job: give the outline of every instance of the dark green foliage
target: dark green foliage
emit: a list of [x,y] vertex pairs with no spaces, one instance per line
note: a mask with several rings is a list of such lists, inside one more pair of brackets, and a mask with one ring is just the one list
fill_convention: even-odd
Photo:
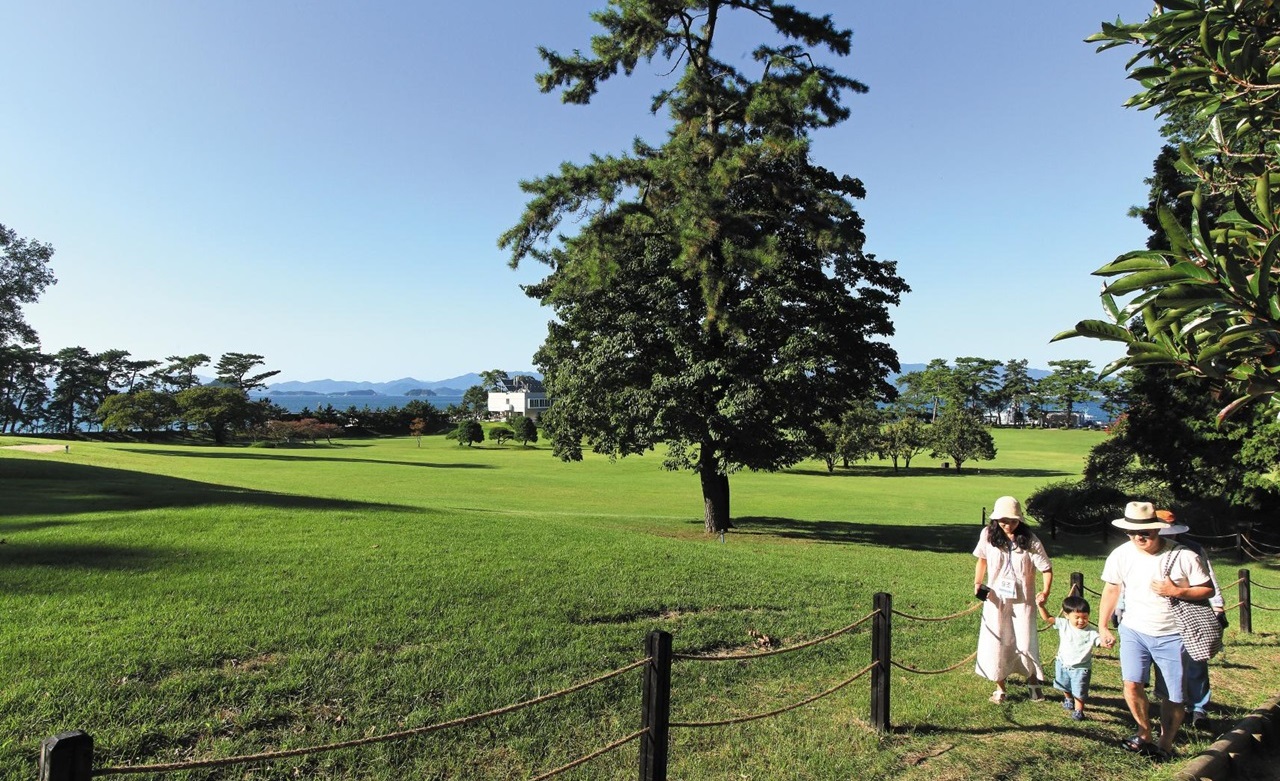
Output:
[[48,286],[57,282],[48,264],[55,250],[50,245],[18,237],[15,231],[0,224],[0,347],[12,344],[30,344],[38,341],[35,331],[26,323],[21,310],[22,304],[33,303]]
[[484,433],[483,428],[479,422],[471,418],[467,418],[459,422],[454,430],[446,436],[452,439],[456,440],[459,446],[465,445],[469,447],[473,444],[478,443],[483,443],[484,439]]
[[[246,393],[257,388],[266,388],[265,380],[280,373],[279,370],[270,371],[252,374],[253,369],[263,363],[263,356],[254,354],[246,354],[230,352],[223,355],[219,360],[216,366],[216,376],[219,381],[229,386],[237,388]],[[202,356],[192,356],[197,358]]]
[[250,401],[243,391],[233,387],[207,385],[192,388],[179,392],[176,396],[179,411],[177,419],[195,428],[207,430],[218,444],[226,444],[230,435],[247,430],[256,424],[265,422],[264,409]]
[[503,445],[514,437],[514,433],[510,428],[503,426],[495,426],[489,430],[488,438],[500,445]]
[[[1026,503],[1027,513],[1046,524],[1059,523],[1077,527],[1095,527],[1107,523],[1121,515],[1125,504],[1133,498],[1139,498],[1139,494],[1127,492],[1113,486],[1088,482],[1059,481],[1042,487],[1028,497]],[[1161,502],[1157,506],[1167,507],[1169,503]]]
[[514,438],[524,446],[538,441],[538,428],[534,420],[522,414],[514,414],[509,421],[513,434]]
[[[892,265],[863,252],[862,223],[849,201],[863,196],[862,183],[819,167],[810,160],[808,133],[844,120],[843,93],[865,88],[814,60],[810,52],[848,53],[851,33],[821,19],[768,0],[620,0],[592,16],[606,31],[592,40],[592,57],[541,52],[549,68],[538,80],[544,92],[560,89],[566,102],[587,103],[604,80],[653,58],[672,61],[679,79],[654,98],[653,109],[667,109],[672,125],[661,147],[637,140],[628,156],[594,156],[587,165],[563,164],[558,174],[521,185],[532,197],[520,222],[501,237],[515,264],[528,257],[547,263],[553,272],[527,292],[556,310],[546,341],[536,357],[554,404],[543,419],[557,456],[580,459],[583,446],[617,457],[640,453],[662,440],[670,445],[667,467],[697,470],[702,480],[707,531],[729,526],[728,474],[740,469],[779,469],[808,456],[822,420],[838,419],[849,397],[884,399],[894,394],[883,378],[898,365],[892,349],[876,339],[892,333],[887,310],[907,288]],[[717,22],[728,11],[765,23],[767,36],[787,43],[756,48],[754,78],[713,54]],[[557,234],[563,220],[582,217],[575,236]]]
[[147,434],[151,434],[167,427],[176,420],[178,413],[178,403],[172,394],[149,390],[140,390],[131,393],[115,394],[107,397],[97,410],[97,416],[101,419],[104,430],[132,431],[137,430]]
[[1275,438],[1276,422],[1267,409],[1248,410],[1220,424],[1214,419],[1217,406],[1204,379],[1182,376],[1173,367],[1151,366],[1128,370],[1125,397],[1127,412],[1113,429],[1112,436],[1091,451],[1085,470],[1085,481],[1113,486],[1133,494],[1167,493],[1170,501],[1190,506],[1203,504],[1231,506],[1236,513],[1270,514],[1280,509],[1280,492],[1273,478],[1280,461],[1280,442]]

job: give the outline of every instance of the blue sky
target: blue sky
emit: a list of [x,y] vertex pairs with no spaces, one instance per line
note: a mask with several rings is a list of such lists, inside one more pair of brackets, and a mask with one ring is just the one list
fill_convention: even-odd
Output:
[[[27,313],[47,352],[78,344],[95,351],[124,348],[138,358],[234,351],[261,353],[280,380],[436,380],[484,368],[529,369],[550,314],[518,289],[543,275],[536,262],[512,271],[495,238],[517,220],[526,200],[517,182],[552,172],[563,161],[624,150],[636,135],[659,142],[665,123],[646,111],[666,66],[643,66],[636,80],[611,80],[589,107],[568,106],[536,89],[537,45],[564,52],[587,47],[596,28],[587,15],[605,0],[493,0],[489,2],[116,2],[0,0],[7,41],[0,49],[0,72],[8,74],[0,141],[0,221],[23,236],[53,243],[57,282]],[[1051,335],[1100,312],[1095,268],[1145,241],[1145,230],[1125,212],[1145,199],[1144,180],[1161,142],[1154,116],[1121,107],[1136,86],[1124,77],[1125,52],[1098,53],[1082,41],[1106,20],[1143,18],[1150,0],[842,2],[798,2],[854,30],[854,52],[837,67],[870,87],[869,94],[848,96],[852,118],[815,136],[815,155],[825,166],[864,180],[867,250],[894,261],[913,290],[894,312],[894,346],[904,364],[961,356],[1028,359],[1035,368],[1061,358],[1087,358],[1099,367],[1120,355],[1108,344],[1080,339],[1049,345]],[[745,24],[733,36],[753,41]]]

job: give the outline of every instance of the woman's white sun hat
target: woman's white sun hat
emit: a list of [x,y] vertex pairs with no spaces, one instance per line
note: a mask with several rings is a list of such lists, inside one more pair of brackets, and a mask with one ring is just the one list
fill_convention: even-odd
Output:
[[1020,521],[1025,521],[1019,501],[1015,497],[1009,496],[1004,496],[996,499],[990,518],[991,520],[1010,519],[1016,519]]
[[1167,528],[1167,524],[1157,517],[1154,505],[1149,502],[1130,502],[1125,506],[1124,517],[1112,521],[1113,526],[1127,531],[1146,530],[1159,530]]

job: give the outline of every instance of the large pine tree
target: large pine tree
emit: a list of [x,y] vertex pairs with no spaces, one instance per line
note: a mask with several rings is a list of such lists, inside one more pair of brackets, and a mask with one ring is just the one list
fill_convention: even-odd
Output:
[[[805,457],[822,421],[837,419],[852,398],[890,398],[894,391],[884,378],[898,367],[896,354],[880,339],[893,333],[887,309],[908,289],[892,264],[865,253],[861,220],[850,201],[865,195],[860,181],[828,171],[811,160],[809,133],[847,119],[843,96],[866,88],[822,64],[823,57],[849,53],[851,32],[837,29],[829,17],[816,17],[769,0],[612,0],[608,9],[592,15],[605,31],[592,39],[591,56],[540,51],[549,69],[538,78],[544,92],[561,90],[565,102],[587,103],[607,78],[634,70],[641,61],[666,60],[673,82],[654,97],[653,109],[667,111],[672,124],[660,147],[637,140],[629,154],[593,157],[584,165],[564,163],[558,173],[521,185],[532,196],[522,220],[501,238],[515,265],[529,257],[550,265],[551,273],[527,292],[556,311],[546,341],[536,357],[554,404],[542,419],[559,457],[580,459],[584,442],[595,451],[617,457],[644,452],[665,441],[670,451],[665,465],[699,472],[707,531],[730,526],[728,476],[737,469],[781,469]],[[731,13],[757,18],[768,41],[755,48],[751,75],[716,57],[721,18]],[[581,219],[572,236],[558,233],[567,216]]]

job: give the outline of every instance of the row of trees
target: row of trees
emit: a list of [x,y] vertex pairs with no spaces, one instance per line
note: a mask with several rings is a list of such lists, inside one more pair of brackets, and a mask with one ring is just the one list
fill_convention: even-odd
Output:
[[171,356],[164,361],[134,359],[127,350],[114,349],[95,354],[82,347],[70,347],[48,355],[33,345],[0,344],[0,432],[74,433],[80,430],[97,428],[154,432],[178,423],[204,426],[220,432],[226,428],[264,422],[273,414],[268,405],[250,401],[248,391],[262,386],[276,371],[255,372],[263,356],[245,353],[225,353],[214,366],[216,381],[206,387],[195,372],[212,362],[208,355]]
[[1112,418],[1124,408],[1120,400],[1121,381],[1114,379],[1100,379],[1089,360],[1050,360],[1051,373],[1039,379],[1031,377],[1026,359],[1016,359],[1005,362],[975,357],[957,357],[950,366],[944,359],[934,359],[922,370],[899,375],[897,381],[900,391],[894,406],[935,421],[942,408],[965,410],[996,425],[1004,423],[1020,425],[1028,423],[1045,425],[1048,412],[1063,412],[1063,425],[1074,426],[1074,410],[1080,403],[1097,401]]
[[913,458],[927,451],[934,458],[948,458],[958,473],[965,462],[994,459],[996,455],[994,439],[978,416],[963,408],[949,406],[933,423],[926,423],[916,414],[902,414],[903,410],[863,403],[855,405],[838,421],[825,422],[821,427],[821,437],[815,442],[814,456],[824,461],[829,471],[834,471],[838,462],[847,468],[851,462],[876,457],[892,460],[894,472],[909,467]]

